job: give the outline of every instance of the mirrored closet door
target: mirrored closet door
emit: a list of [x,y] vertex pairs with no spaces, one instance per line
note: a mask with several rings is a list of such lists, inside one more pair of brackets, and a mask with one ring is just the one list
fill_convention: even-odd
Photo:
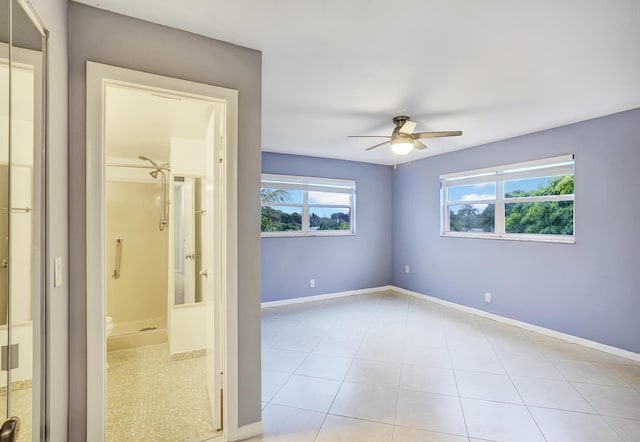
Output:
[[0,106],[0,396],[0,409],[3,437],[13,434],[13,441],[43,440],[44,401],[42,396],[44,373],[43,354],[45,266],[43,260],[45,215],[44,206],[45,110],[46,33],[30,5],[22,0],[0,0]]

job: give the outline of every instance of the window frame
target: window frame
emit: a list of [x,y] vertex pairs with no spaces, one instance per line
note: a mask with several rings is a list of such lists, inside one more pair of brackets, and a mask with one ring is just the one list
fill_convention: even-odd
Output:
[[[505,182],[530,178],[537,178],[573,175],[575,180],[575,158],[573,154],[560,156],[487,168],[471,170],[440,175],[440,217],[441,221],[440,236],[526,241],[565,243],[574,244],[576,235],[575,188],[573,194],[518,197],[505,198],[504,191]],[[505,204],[537,202],[552,202],[555,201],[573,201],[573,235],[514,233],[507,233],[505,229]],[[462,232],[447,230],[450,226],[450,206],[463,205],[478,205],[481,204],[493,204],[495,208],[494,213],[494,232]],[[464,200],[449,201],[449,189],[458,186],[479,184],[490,183],[495,184],[495,199]]]
[[[293,190],[302,191],[302,203],[283,202],[261,203],[261,207],[300,207],[302,220],[301,230],[294,231],[268,232],[261,232],[261,237],[309,237],[332,236],[351,236],[356,235],[356,181],[352,180],[290,175],[272,174],[262,173],[261,178],[261,189],[267,188],[272,189]],[[350,217],[350,228],[346,230],[310,230],[310,209],[321,208],[349,209]],[[309,204],[309,193],[314,191],[345,194],[349,194],[349,205],[333,204]]]

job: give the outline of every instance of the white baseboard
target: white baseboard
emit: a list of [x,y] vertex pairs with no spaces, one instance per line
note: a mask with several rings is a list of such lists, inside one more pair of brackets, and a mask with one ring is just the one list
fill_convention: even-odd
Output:
[[275,307],[285,305],[310,302],[330,299],[365,294],[375,292],[390,290],[394,290],[394,287],[389,285],[388,286],[384,286],[362,289],[347,291],[325,294],[287,299],[275,301],[262,302],[261,307],[266,308]]
[[254,423],[239,427],[236,434],[235,438],[229,440],[237,441],[241,441],[247,439],[257,436],[263,433],[263,425],[262,420]]
[[451,302],[413,291],[394,286],[389,289],[420,299],[424,299],[459,310],[487,318],[535,332],[577,344],[625,358],[640,362],[640,354],[575,336],[539,326],[484,311]]

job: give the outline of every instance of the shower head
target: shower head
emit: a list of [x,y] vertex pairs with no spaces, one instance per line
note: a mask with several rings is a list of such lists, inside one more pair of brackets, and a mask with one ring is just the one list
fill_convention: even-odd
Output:
[[[150,162],[155,168],[160,168],[160,167],[156,162],[145,156],[139,156],[138,158],[141,160]],[[154,177],[155,179],[155,176]]]

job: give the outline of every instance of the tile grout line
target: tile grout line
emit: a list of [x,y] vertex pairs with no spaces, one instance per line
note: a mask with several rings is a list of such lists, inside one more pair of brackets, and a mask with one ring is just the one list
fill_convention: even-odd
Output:
[[449,339],[448,335],[444,326],[444,322],[442,316],[442,306],[438,305],[438,315],[442,329],[448,356],[452,369],[454,380],[455,385],[456,383],[456,389],[458,392],[458,400],[465,427],[465,430],[467,434],[467,439],[471,439],[467,422],[466,416],[462,402],[462,398],[460,393],[457,379],[456,372],[451,353],[451,349],[449,343]]
[[474,320],[479,327],[483,335],[489,344],[491,349],[493,353],[496,357],[515,391],[516,391],[529,415],[535,424],[539,431],[545,441],[549,441],[547,437],[543,431],[528,405],[526,403],[519,390],[513,381],[511,375],[507,369],[504,365],[503,362],[495,348],[493,343],[488,338],[485,330],[482,325],[478,323],[474,314]]

